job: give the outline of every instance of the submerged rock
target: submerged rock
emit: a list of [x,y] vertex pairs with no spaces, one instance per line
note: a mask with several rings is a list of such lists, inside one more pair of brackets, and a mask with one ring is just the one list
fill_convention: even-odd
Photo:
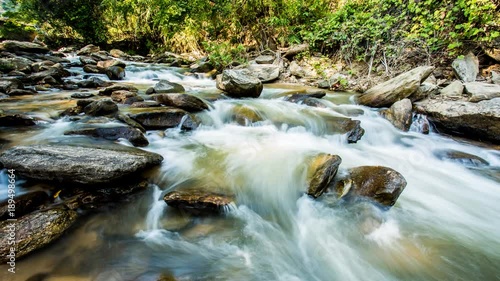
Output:
[[131,115],[129,116],[140,124],[145,128],[154,130],[159,129],[164,129],[177,127],[182,124],[181,128],[187,130],[192,130],[197,128],[198,124],[192,116],[187,112],[183,110],[174,108],[168,108],[164,109],[159,109],[154,111],[146,112]]
[[226,92],[228,96],[235,98],[243,98],[247,97],[254,98],[258,98],[263,90],[263,86],[261,81],[256,77],[254,76],[252,72],[246,69],[240,70],[224,70],[222,74],[217,76],[217,88],[221,90]]
[[370,89],[358,98],[358,102],[363,105],[374,107],[386,107],[390,106],[395,102],[408,97],[415,93],[419,88],[422,81],[423,81],[431,74],[434,69],[432,66],[421,66],[378,85]]
[[321,196],[331,183],[337,172],[338,168],[342,161],[340,157],[336,155],[326,154],[320,154],[311,159],[309,165],[307,174],[308,183],[308,187],[307,194],[315,198]]
[[135,102],[139,102],[143,101],[143,98],[138,96],[137,93],[124,90],[120,90],[118,91],[114,91],[111,95],[111,99],[115,102],[125,104],[131,104]]
[[489,164],[487,161],[482,158],[478,156],[463,152],[454,150],[436,150],[438,151],[434,151],[434,155],[438,158],[442,160],[446,160],[456,162],[468,167],[473,167],[488,166]]
[[343,176],[336,180],[334,188],[340,197],[348,196],[351,197],[356,196],[367,197],[379,203],[384,206],[390,207],[394,205],[399,196],[405,188],[407,183],[403,176],[398,172],[388,167],[376,166],[363,166],[354,168],[348,170],[346,175]]
[[324,97],[326,94],[326,92],[321,91],[319,92],[311,93],[299,94],[295,94],[289,95],[284,98],[284,101],[293,102],[291,103],[296,103],[300,104],[305,102],[309,99],[314,98],[320,99]]
[[83,135],[110,140],[117,140],[121,138],[126,139],[133,145],[142,147],[148,145],[149,143],[146,137],[142,134],[140,130],[134,128],[123,126],[117,127],[107,127],[89,128],[67,131],[63,133],[66,135]]
[[160,164],[163,160],[163,156],[156,154],[129,147],[116,145],[91,147],[56,144],[49,144],[47,145],[17,146],[3,152],[0,156],[0,161],[4,166],[15,170],[19,175],[30,179],[48,181],[87,184],[98,184],[111,182],[142,171],[148,168]]
[[239,105],[234,107],[231,113],[231,119],[235,121],[239,124],[245,126],[252,123],[258,122],[263,120],[263,118],[259,113],[258,111],[250,107],[243,105]]
[[224,209],[234,202],[233,198],[229,196],[210,192],[202,190],[197,190],[188,189],[184,190],[180,190],[167,193],[164,197],[164,201],[170,206],[194,215],[219,214],[224,212]]
[[393,124],[397,128],[403,131],[408,131],[412,123],[412,102],[408,99],[404,99],[395,103],[388,109],[381,112],[382,116]]
[[9,204],[7,199],[1,202],[0,203],[0,220],[14,219],[22,217],[22,216],[31,212],[35,210],[42,205],[48,201],[49,201],[49,197],[47,193],[43,191],[34,191],[36,192],[31,192],[16,196],[15,199],[15,210],[14,212],[15,216],[10,216],[8,209]]
[[6,221],[0,223],[0,254],[1,252],[0,262],[6,262],[10,260],[7,256],[10,252],[11,245],[8,243],[11,232],[15,234],[15,247],[16,245],[15,258],[17,259],[21,258],[34,251],[42,248],[49,244],[58,238],[73,225],[77,218],[77,212],[60,208],[55,208],[32,213],[24,216],[18,219],[14,222]]
[[208,106],[200,99],[192,95],[186,94],[182,94],[173,93],[169,94],[160,94],[154,96],[154,100],[161,104],[178,108],[185,110],[189,112],[197,112],[202,111],[208,109]]

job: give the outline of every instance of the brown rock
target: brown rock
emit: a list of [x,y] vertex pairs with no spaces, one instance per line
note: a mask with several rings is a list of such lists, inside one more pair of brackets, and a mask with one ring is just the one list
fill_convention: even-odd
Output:
[[164,197],[164,201],[170,206],[194,215],[213,214],[219,214],[224,212],[224,209],[235,201],[232,197],[216,193],[212,193],[202,190],[195,190],[187,189],[185,190],[180,190],[167,193]]
[[308,187],[307,194],[315,198],[320,197],[328,187],[335,176],[337,172],[338,168],[342,161],[340,157],[336,155],[326,154],[319,154],[313,158],[310,162],[308,170]]

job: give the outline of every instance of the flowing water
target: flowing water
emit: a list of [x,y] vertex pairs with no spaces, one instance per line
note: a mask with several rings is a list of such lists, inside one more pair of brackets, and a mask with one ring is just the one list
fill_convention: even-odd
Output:
[[[144,149],[164,155],[165,160],[159,170],[153,174],[151,188],[125,205],[86,218],[67,235],[50,246],[18,262],[14,280],[24,280],[36,274],[44,280],[157,280],[159,274],[174,276],[179,280],[489,280],[500,280],[500,154],[495,147],[479,146],[445,137],[434,132],[424,135],[414,131],[405,133],[396,129],[374,110],[354,105],[350,93],[329,93],[323,102],[324,109],[282,101],[282,96],[292,91],[305,91],[302,86],[268,85],[259,99],[245,100],[228,99],[211,102],[209,111],[197,114],[203,124],[196,131],[184,132],[176,128],[163,131],[151,131],[146,134],[151,144]],[[315,200],[303,194],[306,188],[306,159],[320,152],[336,154],[343,158],[339,174],[349,168],[365,165],[383,165],[399,171],[406,178],[408,185],[393,208],[385,213],[368,202],[350,204],[339,200],[330,192]],[[8,140],[7,146],[55,141],[72,141],[78,137],[63,136],[63,132],[75,126],[67,118],[54,122],[49,117],[73,102],[68,99],[71,92],[43,93],[35,100],[0,104],[2,107],[23,110],[30,108],[42,121],[41,129],[9,130],[0,133],[0,139]],[[237,203],[219,217],[191,217],[167,207],[161,198],[167,191],[187,187],[200,187],[234,195]],[[183,84],[189,92],[207,100],[218,94],[212,79],[182,75],[182,70],[156,65],[134,64],[127,67],[128,82],[144,90],[158,79],[166,79]],[[359,120],[366,132],[358,143],[348,145],[345,137],[329,133],[324,116],[347,116]],[[484,158],[490,165],[472,165],[438,157],[441,150],[454,150],[469,153]],[[232,113],[242,106],[252,109],[261,117],[261,121],[240,125],[235,122]],[[6,197],[6,176],[4,172],[0,175],[1,199]],[[18,182],[19,192],[26,192],[24,182]]]

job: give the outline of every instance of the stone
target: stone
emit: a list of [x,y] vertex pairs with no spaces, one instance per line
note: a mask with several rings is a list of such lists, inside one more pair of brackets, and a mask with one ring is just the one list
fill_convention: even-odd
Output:
[[317,91],[319,92],[300,94],[292,94],[285,97],[284,98],[283,100],[289,102],[301,104],[302,103],[306,100],[311,98],[315,98],[319,99],[323,98],[326,94],[326,92],[322,91]]
[[28,126],[32,126],[36,125],[36,124],[33,118],[20,114],[12,114],[0,113],[0,126],[5,127],[15,127]]
[[410,96],[418,90],[422,81],[424,81],[433,71],[434,67],[430,66],[421,66],[402,74],[368,90],[358,98],[358,102],[363,105],[374,107],[386,107],[390,106],[395,102],[401,100]]
[[24,73],[30,73],[31,71],[31,66],[33,62],[33,61],[30,60],[22,57],[12,57],[10,58],[0,58],[0,71],[5,73],[10,72],[14,70],[23,72]]
[[135,102],[131,104],[131,107],[134,108],[145,108],[155,107],[159,107],[163,106],[159,103],[155,101],[150,100],[146,100],[146,101],[139,102]]
[[92,58],[88,56],[80,56],[79,60],[84,66],[87,65],[97,65],[97,61]]
[[65,77],[70,76],[70,73],[66,70],[59,64],[55,64],[54,66],[50,67],[46,70],[43,71],[30,74],[27,78],[28,79],[32,81],[36,82],[40,81],[49,76],[59,81],[60,81],[62,77]]
[[99,47],[92,44],[89,44],[77,51],[77,55],[80,56],[85,55],[89,55],[93,53],[96,53],[100,51],[100,49]]
[[117,84],[110,86],[103,89],[98,92],[98,95],[103,96],[111,96],[113,92],[118,91],[123,91],[121,90],[137,93],[138,91],[138,89],[132,86],[123,84]]
[[334,188],[340,197],[367,197],[377,202],[385,207],[389,207],[393,206],[404,189],[407,183],[404,177],[398,172],[388,167],[376,166],[362,166],[349,169],[345,175],[344,175],[335,181]]
[[184,211],[187,213],[195,215],[220,214],[224,212],[231,204],[234,204],[234,199],[230,196],[210,192],[203,190],[185,189],[170,192],[165,195],[163,199],[170,206]]
[[459,163],[467,167],[482,167],[490,165],[487,161],[480,157],[475,155],[455,150],[448,149],[446,150],[439,150],[432,152],[436,157],[440,159]]
[[211,62],[205,61],[200,61],[190,66],[191,72],[200,73],[207,73],[213,70],[214,68]]
[[275,58],[274,56],[270,55],[261,55],[254,59],[257,64],[272,64],[274,62]]
[[433,96],[439,93],[439,87],[435,84],[424,82],[419,87],[416,92],[412,94],[409,98],[411,102],[415,102],[421,100],[422,100],[430,96]]
[[150,88],[147,90],[146,94],[151,94],[158,93],[156,94],[175,93],[181,93],[185,92],[185,90],[183,86],[177,83],[170,82],[166,80],[160,80],[154,87]]
[[97,77],[90,77],[89,79],[81,81],[80,81],[76,84],[81,88],[96,88],[109,86],[112,84]]
[[323,116],[324,121],[326,126],[326,130],[328,133],[341,134],[346,135],[348,143],[355,143],[360,140],[364,133],[364,129],[360,126],[361,122],[358,120],[353,120],[349,118],[333,116]]
[[258,98],[263,90],[263,86],[261,81],[256,77],[254,76],[252,72],[246,69],[238,70],[229,70],[225,69],[222,74],[217,76],[217,80],[216,82],[217,88],[227,93],[228,96],[235,98]]
[[302,44],[298,45],[292,46],[285,52],[284,56],[285,58],[290,59],[294,57],[296,55],[300,53],[305,52],[309,50],[309,44]]
[[339,165],[341,164],[342,160],[339,156],[335,155],[327,154],[322,153],[312,158],[308,166],[307,175],[307,179],[308,185],[307,194],[315,198],[321,196],[328,187],[337,173]]
[[231,118],[233,120],[237,123],[243,126],[245,126],[252,123],[258,122],[263,120],[262,116],[254,109],[250,107],[243,105],[238,105],[233,108]]
[[103,73],[104,71],[104,70],[100,68],[95,65],[88,64],[83,67],[83,71],[86,73],[90,73],[94,74]]
[[462,58],[458,58],[453,61],[452,66],[454,72],[458,79],[459,79],[466,83],[469,82],[475,82],[476,78],[479,73],[479,62],[477,57],[471,53]]
[[198,124],[196,120],[187,112],[183,110],[174,108],[164,108],[153,111],[147,112],[143,112],[129,116],[147,129],[156,130],[163,130],[169,128],[173,128],[177,127],[181,124],[181,129],[188,130],[192,130],[197,128]]
[[137,97],[137,93],[124,90],[117,90],[119,91],[114,91],[111,95],[111,99],[115,102],[125,104],[128,99],[133,97]]
[[103,116],[107,115],[114,114],[119,111],[118,110],[118,106],[110,99],[100,99],[102,100],[97,100],[84,107],[84,110],[85,114],[92,116]]
[[463,100],[453,101],[439,96],[434,99],[426,99],[415,104],[415,110],[420,113],[427,115],[429,120],[439,129],[451,134],[465,136],[474,139],[484,140],[494,142],[500,142],[500,99],[498,98],[473,103]]
[[139,130],[143,133],[146,133],[146,131],[142,125],[141,125],[136,121],[131,118],[127,115],[120,113],[119,112],[116,116],[115,115],[116,119],[128,125],[133,128],[135,128]]
[[118,49],[113,49],[109,51],[109,52],[112,57],[119,58],[127,58],[128,56],[128,54]]
[[100,61],[105,61],[110,60],[112,59],[106,51],[101,51],[93,53],[89,56],[95,60],[99,62]]
[[489,100],[495,98],[500,97],[500,85],[480,82],[472,82],[468,83],[464,83],[465,92],[469,95],[469,102],[477,102],[485,100]]
[[97,64],[97,66],[101,68],[106,69],[113,66],[117,66],[122,68],[126,68],[126,64],[123,62],[119,60],[118,60],[110,59],[112,60],[99,61]]
[[10,219],[16,219],[34,211],[39,207],[49,201],[50,198],[46,192],[42,191],[33,191],[35,192],[30,192],[20,195],[15,195],[15,212],[13,212],[15,216],[11,216],[8,207],[9,203],[7,199],[1,202],[0,203],[0,220],[2,221]]
[[4,51],[14,53],[38,53],[45,54],[49,52],[49,49],[46,47],[36,43],[18,41],[10,40],[6,40],[0,43],[0,51]]
[[116,127],[105,127],[89,128],[73,130],[64,132],[64,135],[83,135],[115,141],[121,138],[128,140],[132,145],[142,147],[149,145],[149,143],[145,136],[137,129],[125,126],[118,126]]
[[74,93],[69,97],[73,98],[80,99],[85,99],[90,98],[95,96],[95,94],[91,93],[82,92],[80,93]]
[[55,65],[55,63],[51,61],[42,61],[40,62],[32,63],[31,67],[34,72],[38,72],[48,70],[50,67]]
[[494,71],[492,71],[491,74],[491,79],[494,84],[499,85],[500,85],[500,74]]
[[460,98],[462,95],[464,90],[464,86],[461,81],[457,80],[454,81],[440,91],[441,96],[453,98]]
[[4,79],[0,80],[0,92],[7,93],[12,90],[15,89],[20,89],[24,88],[23,85],[19,79],[13,78],[15,79],[10,78],[8,79]]
[[79,145],[49,144],[44,145],[17,146],[3,152],[0,156],[0,161],[4,166],[16,170],[16,174],[33,180],[50,181],[65,183],[71,183],[91,185],[108,183],[126,178],[141,172],[151,167],[159,164],[163,161],[163,157],[155,153],[147,152],[139,149],[118,145],[103,145],[99,146],[93,143],[92,147],[83,144]]
[[188,94],[182,94],[173,93],[169,94],[164,94],[154,95],[154,100],[161,104],[178,108],[182,109],[189,112],[197,112],[202,111],[208,109],[208,105],[198,98],[192,95]]
[[388,109],[381,112],[382,116],[393,124],[397,128],[403,131],[409,131],[410,127],[412,123],[412,102],[408,99],[404,99],[395,103]]
[[271,82],[279,78],[280,72],[280,66],[276,65],[268,64],[253,64],[246,67],[247,71],[248,70],[263,83]]
[[112,80],[122,80],[126,75],[125,69],[123,67],[117,66],[111,66],[105,69],[105,73],[111,81]]
[[38,93],[34,90],[30,89],[13,89],[8,92],[8,95],[12,96],[16,96],[33,95]]

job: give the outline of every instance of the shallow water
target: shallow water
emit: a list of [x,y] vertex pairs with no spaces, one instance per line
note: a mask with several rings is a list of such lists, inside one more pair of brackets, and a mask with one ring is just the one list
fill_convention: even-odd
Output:
[[[162,154],[166,160],[153,176],[151,188],[121,207],[88,217],[62,239],[17,263],[17,272],[12,280],[24,280],[38,273],[46,273],[49,280],[156,280],[161,272],[185,280],[500,280],[500,176],[500,153],[495,149],[454,140],[432,132],[428,135],[397,130],[374,110],[352,104],[351,93],[328,93],[323,104],[327,108],[315,108],[283,101],[281,97],[291,91],[307,91],[305,87],[278,85],[266,86],[261,99],[245,100],[219,100],[212,103],[209,111],[198,114],[204,125],[192,132],[182,132],[178,129],[148,132],[149,146],[144,149]],[[408,185],[393,208],[386,212],[381,211],[368,202],[354,204],[338,201],[331,192],[314,201],[303,194],[306,189],[306,158],[321,152],[336,154],[342,158],[341,170],[362,165],[383,165],[397,170],[406,178]],[[55,122],[49,119],[63,104],[69,108],[68,101],[60,102],[61,97],[69,97],[70,92],[60,92],[20,105],[18,101],[0,103],[7,108],[16,106],[21,112],[27,108],[42,119],[42,127],[22,131],[1,131],[0,138],[11,141],[6,146],[53,141],[71,141],[74,136],[63,136],[64,131],[76,126],[66,118]],[[165,205],[162,198],[167,191],[194,186],[234,194],[237,204],[228,209],[224,216],[195,218],[179,213]],[[213,80],[181,76],[180,70],[134,63],[129,69],[127,83],[146,86],[154,84],[156,79],[170,79],[185,86],[190,93],[204,97],[218,93]],[[346,116],[359,120],[366,133],[357,144],[347,144],[346,137],[329,133],[323,116]],[[479,156],[490,164],[485,166],[467,167],[460,163],[438,158],[435,151],[451,149]],[[243,105],[256,111],[264,120],[242,126],[231,118],[234,108]],[[5,174],[0,174],[1,199],[6,197]],[[22,182],[18,182],[19,191],[24,191]]]

